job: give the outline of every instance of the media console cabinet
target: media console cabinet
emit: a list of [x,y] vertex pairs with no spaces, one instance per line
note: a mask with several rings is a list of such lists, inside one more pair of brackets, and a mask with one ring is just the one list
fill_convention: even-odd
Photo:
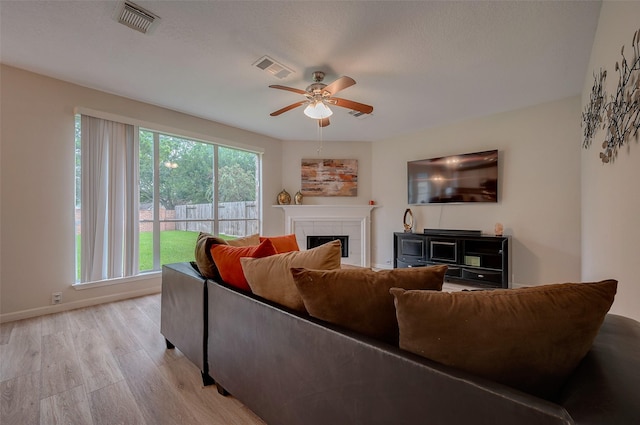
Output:
[[447,280],[463,282],[467,284],[503,288],[509,288],[509,238],[505,236],[490,236],[482,235],[480,231],[424,229],[424,233],[410,233],[398,232],[394,233],[394,268],[417,267],[444,264],[449,266],[446,276]]

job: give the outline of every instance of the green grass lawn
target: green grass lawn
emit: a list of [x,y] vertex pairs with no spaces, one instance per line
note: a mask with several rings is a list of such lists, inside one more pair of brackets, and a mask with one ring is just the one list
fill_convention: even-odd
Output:
[[[194,255],[195,245],[199,232],[181,231],[164,231],[160,233],[160,265],[180,262],[194,261]],[[151,271],[153,268],[153,236],[152,232],[141,232],[139,238],[139,271]],[[80,249],[77,253],[78,277],[80,266]],[[234,237],[223,235],[219,235],[220,238],[227,239],[234,239]],[[78,234],[77,241],[79,247],[80,236]]]

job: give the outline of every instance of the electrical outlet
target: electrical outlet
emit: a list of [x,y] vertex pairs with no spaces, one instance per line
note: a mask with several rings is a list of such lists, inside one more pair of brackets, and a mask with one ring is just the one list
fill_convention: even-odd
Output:
[[55,305],[56,304],[60,304],[62,301],[62,292],[53,292],[52,295],[51,303]]

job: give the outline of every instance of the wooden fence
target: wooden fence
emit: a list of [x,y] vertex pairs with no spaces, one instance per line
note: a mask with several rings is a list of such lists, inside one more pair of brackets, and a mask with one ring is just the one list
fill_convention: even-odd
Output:
[[[218,204],[218,233],[238,237],[259,233],[259,227],[258,208],[256,202],[230,202]],[[175,226],[176,230],[213,233],[212,204],[196,204],[194,205],[179,205],[175,207]]]

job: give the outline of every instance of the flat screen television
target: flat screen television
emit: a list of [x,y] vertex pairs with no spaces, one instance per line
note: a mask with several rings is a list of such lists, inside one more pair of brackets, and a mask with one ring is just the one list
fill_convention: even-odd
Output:
[[408,204],[413,205],[451,203],[484,202],[498,202],[498,150],[487,151],[412,161],[407,162],[408,186]]

